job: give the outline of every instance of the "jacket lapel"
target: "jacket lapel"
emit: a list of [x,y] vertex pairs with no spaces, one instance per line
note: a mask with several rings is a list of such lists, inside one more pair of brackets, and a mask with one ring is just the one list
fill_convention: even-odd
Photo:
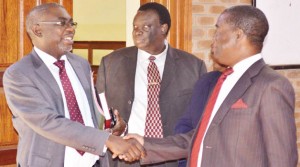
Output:
[[35,51],[33,49],[32,52],[31,52],[33,65],[35,69],[36,74],[44,81],[52,91],[49,91],[49,94],[53,94],[51,95],[58,98],[56,98],[59,105],[62,109],[57,111],[59,114],[64,115],[65,115],[63,108],[64,105],[63,104],[62,95],[60,91],[59,87],[56,81],[51,73],[47,67],[39,57]]
[[[133,47],[133,49],[130,49],[128,53],[123,57],[125,57],[124,62],[126,65],[126,69],[125,71],[127,76],[126,77],[125,85],[128,85],[128,93],[131,101],[132,103],[134,99],[135,75],[136,74],[137,58],[138,51],[137,47]],[[123,119],[128,121],[130,116],[131,110],[126,110],[129,112],[124,113],[123,117],[125,118]]]
[[91,77],[90,79],[90,74],[87,74],[85,73],[86,69],[83,69],[83,67],[80,61],[76,60],[74,56],[70,54],[66,54],[69,62],[70,62],[70,63],[78,78],[85,91],[86,95],[90,95],[89,94],[91,83],[90,84]]
[[175,76],[176,72],[176,60],[178,57],[176,53],[174,53],[174,52],[170,45],[169,44],[166,58],[165,65],[163,73],[162,82],[161,80],[161,85],[160,96],[166,90],[168,86],[171,82]]
[[265,66],[265,62],[261,59],[252,65],[241,77],[232,89],[224,100],[222,104],[218,110],[207,132],[207,136],[215,127],[219,126],[219,125],[224,118],[226,114],[230,111],[230,107],[239,99],[240,99],[249,87],[251,86],[252,82],[252,78],[259,74],[260,70]]

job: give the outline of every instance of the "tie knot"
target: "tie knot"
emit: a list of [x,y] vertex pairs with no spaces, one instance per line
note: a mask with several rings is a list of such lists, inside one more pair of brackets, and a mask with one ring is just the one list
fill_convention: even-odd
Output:
[[227,76],[233,73],[233,69],[230,67],[228,68],[223,71],[223,75]]
[[63,60],[59,60],[55,62],[54,61],[54,65],[56,65],[59,69],[63,69],[65,66],[65,61]]
[[147,59],[151,60],[149,61],[152,62],[156,59],[155,56],[151,56]]

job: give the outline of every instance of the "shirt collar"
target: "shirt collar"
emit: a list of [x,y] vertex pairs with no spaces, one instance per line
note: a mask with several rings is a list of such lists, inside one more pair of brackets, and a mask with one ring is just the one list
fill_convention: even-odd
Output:
[[156,55],[152,55],[145,51],[140,49],[138,49],[138,60],[141,62],[147,62],[150,56],[154,56],[156,57],[155,61],[159,61],[163,59],[165,59],[165,58],[167,54],[168,48],[168,44],[167,40],[164,41],[165,47],[164,51]]
[[263,58],[262,57],[261,53],[258,53],[243,60],[234,65],[233,68],[234,72],[244,73],[249,67],[259,60]]
[[[52,56],[36,47],[35,45],[34,48],[35,51],[42,60],[46,65],[48,67],[53,66],[53,63],[57,61],[57,59],[56,59]],[[67,59],[66,55],[63,55],[60,60],[64,60],[67,61]]]

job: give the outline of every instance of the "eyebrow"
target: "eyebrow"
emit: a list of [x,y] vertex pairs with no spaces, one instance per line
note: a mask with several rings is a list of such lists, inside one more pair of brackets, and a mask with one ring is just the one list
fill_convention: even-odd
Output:
[[64,17],[58,17],[59,21],[60,20],[73,21],[73,18],[68,19]]

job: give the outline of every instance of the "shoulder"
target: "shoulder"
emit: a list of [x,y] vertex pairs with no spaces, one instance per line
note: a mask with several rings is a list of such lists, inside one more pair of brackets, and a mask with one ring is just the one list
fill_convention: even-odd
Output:
[[186,67],[190,68],[194,68],[201,69],[201,71],[204,71],[204,67],[206,72],[206,67],[204,61],[192,54],[182,50],[174,48],[170,46],[169,46],[167,54],[167,59],[172,60],[174,60],[178,66],[181,65],[183,65],[186,69]]
[[104,55],[104,59],[116,59],[120,58],[125,57],[137,56],[137,51],[138,51],[137,47],[133,46],[129,47],[127,47],[118,49],[105,56]]
[[272,68],[267,65],[265,65],[259,70],[257,74],[253,73],[252,73],[251,69],[252,71],[251,67],[246,71],[249,73],[251,74],[249,75],[253,75],[253,80],[257,82],[265,82],[269,84],[270,84],[278,82],[285,82],[290,83],[288,79],[283,75],[278,72],[280,71],[276,71],[272,69]]
[[[18,71],[18,72],[26,74],[26,73],[28,74],[32,73],[29,71],[31,71],[35,68],[33,67],[36,66],[33,60],[33,59],[37,59],[35,58],[34,58],[32,53],[29,54],[25,56],[21,59],[8,67],[6,70],[6,72],[11,71],[16,71],[14,72]],[[41,60],[40,60],[41,62],[43,61]]]
[[201,62],[203,61],[194,55],[185,51],[178,49],[174,48],[169,45],[168,53],[166,54],[168,54],[172,57],[176,59],[176,58],[189,60],[196,61],[201,61]]

